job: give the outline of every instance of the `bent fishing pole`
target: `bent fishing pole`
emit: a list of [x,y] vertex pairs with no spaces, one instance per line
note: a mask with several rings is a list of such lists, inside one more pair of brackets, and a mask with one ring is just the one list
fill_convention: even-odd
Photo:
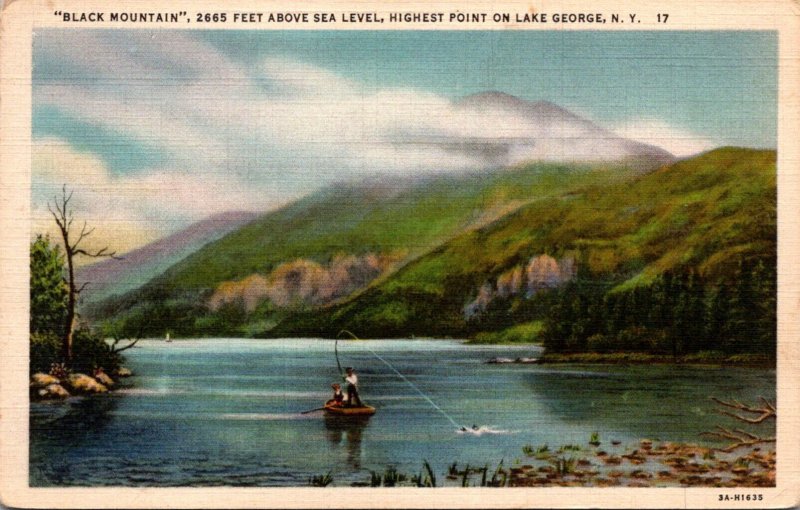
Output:
[[[440,407],[428,396],[423,392],[412,382],[387,361],[379,355],[367,345],[365,345],[366,349],[381,361],[399,377],[403,380],[417,393],[446,418],[457,428],[463,431],[467,431],[467,427],[460,425],[447,413]],[[355,340],[362,340],[348,330],[341,330],[337,336],[336,343],[343,332],[349,335]],[[337,350],[337,365],[339,362]],[[341,368],[339,365],[339,369],[341,372]]]

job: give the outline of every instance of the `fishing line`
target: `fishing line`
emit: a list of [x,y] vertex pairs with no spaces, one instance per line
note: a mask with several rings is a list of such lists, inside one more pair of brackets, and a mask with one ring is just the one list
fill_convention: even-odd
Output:
[[421,396],[451,422],[458,429],[465,428],[455,422],[452,418],[430,398],[424,393],[412,382],[396,369],[388,362],[368,347],[365,346],[373,355],[387,365],[390,369],[407,383]]
[[[387,366],[417,392],[421,396],[451,422],[456,428],[463,429],[465,428],[453,420],[453,418],[440,407],[429,397],[423,392],[411,381],[407,378],[386,360],[380,356],[368,346],[364,345],[366,349]],[[337,343],[338,341],[338,337],[342,333],[346,333],[356,340],[361,340],[348,330],[342,330],[337,337]],[[338,363],[338,351],[337,353],[337,365]]]

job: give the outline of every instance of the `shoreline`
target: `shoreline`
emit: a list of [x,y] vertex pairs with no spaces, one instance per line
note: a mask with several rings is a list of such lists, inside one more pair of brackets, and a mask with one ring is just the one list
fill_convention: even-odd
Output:
[[590,353],[548,354],[544,353],[537,361],[541,364],[640,364],[677,365],[714,367],[729,366],[776,369],[776,360],[760,355],[751,354],[743,355],[721,356],[687,355],[676,357],[665,355],[641,353]]
[[[401,473],[391,466],[382,473],[373,471],[370,482],[350,482],[349,486],[364,487],[515,487],[706,487],[731,488],[772,487],[776,485],[776,453],[774,447],[760,444],[729,449],[693,443],[660,442],[644,439],[632,444],[624,445],[619,441],[591,438],[587,445],[566,444],[552,449],[547,444],[535,446],[529,444],[522,446],[522,455],[510,463],[487,463],[483,466],[451,464],[446,472],[434,469],[425,461],[419,475]],[[313,486],[322,487],[332,484],[339,487],[330,471],[327,476],[313,476],[308,483]]]
[[[567,353],[543,353],[536,357],[536,364],[638,364],[679,365],[711,367],[728,366],[775,369],[777,363],[775,359],[761,354],[750,353],[729,355],[717,352],[702,352],[678,356],[637,352],[623,352],[605,353],[589,352]],[[436,337],[423,336],[412,338],[405,337],[383,338],[363,338],[347,341],[424,341],[435,342],[444,341],[457,342],[466,347],[496,347],[500,348],[509,347],[545,349],[541,343],[511,342],[483,342],[468,338]],[[295,340],[336,340],[335,338],[313,337],[269,337],[265,338],[253,337],[228,337],[230,339],[258,341]],[[217,340],[223,337],[176,337],[166,343],[179,343],[183,341],[210,340]],[[156,342],[165,342],[159,338],[144,339]],[[499,364],[515,364],[513,361]]]

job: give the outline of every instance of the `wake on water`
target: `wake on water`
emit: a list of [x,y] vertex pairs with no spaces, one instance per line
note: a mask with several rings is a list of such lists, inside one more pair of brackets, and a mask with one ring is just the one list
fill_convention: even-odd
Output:
[[309,414],[293,413],[229,413],[220,415],[218,419],[227,420],[305,420],[314,419],[314,416]]

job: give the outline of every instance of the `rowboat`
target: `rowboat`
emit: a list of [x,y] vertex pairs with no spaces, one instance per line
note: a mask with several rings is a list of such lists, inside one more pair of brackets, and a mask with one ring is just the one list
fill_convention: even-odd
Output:
[[334,416],[351,417],[366,417],[375,414],[376,410],[373,406],[364,405],[357,407],[339,406],[335,405],[333,400],[327,402],[323,408],[323,409],[326,414]]

